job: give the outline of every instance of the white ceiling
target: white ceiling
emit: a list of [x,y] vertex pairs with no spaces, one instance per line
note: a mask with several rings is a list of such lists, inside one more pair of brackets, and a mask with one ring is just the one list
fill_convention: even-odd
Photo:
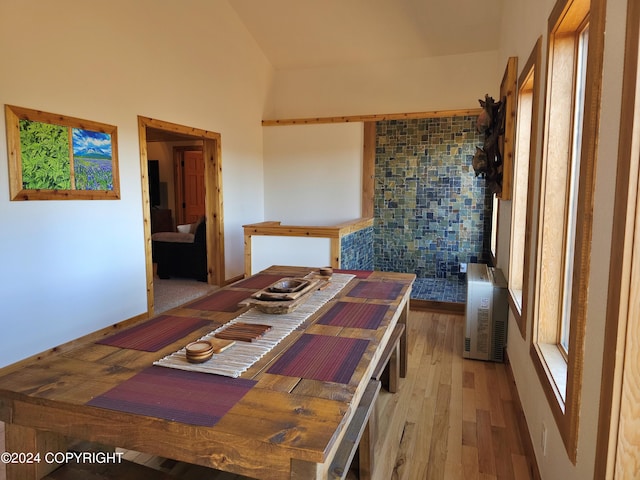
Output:
[[325,67],[469,53],[498,49],[501,4],[502,0],[228,0],[275,69],[295,69]]

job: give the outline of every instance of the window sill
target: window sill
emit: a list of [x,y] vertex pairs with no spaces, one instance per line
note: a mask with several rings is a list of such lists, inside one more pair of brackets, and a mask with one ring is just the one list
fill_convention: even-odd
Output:
[[563,414],[565,409],[567,378],[567,363],[558,346],[554,344],[542,343],[538,343],[536,350],[548,381],[548,387],[550,387]]
[[515,316],[520,316],[522,312],[522,290],[514,289],[509,287],[509,291],[511,303],[511,308]]
[[523,339],[526,339],[526,321],[522,313],[522,290],[520,290],[509,288],[509,297],[508,297],[510,309],[515,319]]

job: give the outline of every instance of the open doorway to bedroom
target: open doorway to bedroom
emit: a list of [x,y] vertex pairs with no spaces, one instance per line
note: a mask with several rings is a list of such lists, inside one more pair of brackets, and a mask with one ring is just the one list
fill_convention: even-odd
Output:
[[142,181],[147,291],[147,302],[149,315],[156,313],[154,288],[154,270],[152,251],[152,232],[159,229],[175,231],[178,224],[188,223],[182,206],[184,202],[177,197],[184,196],[184,183],[179,177],[185,174],[183,170],[173,172],[168,176],[182,185],[171,185],[169,189],[165,182],[160,182],[156,187],[150,188],[149,175],[156,175],[153,155],[157,155],[159,143],[173,151],[173,164],[180,163],[187,151],[198,151],[202,158],[201,172],[197,175],[204,184],[204,192],[198,192],[196,197],[204,201],[203,215],[206,226],[204,230],[206,249],[206,272],[201,287],[224,285],[225,279],[224,254],[224,230],[222,204],[221,151],[220,134],[216,133],[139,116],[139,132]]

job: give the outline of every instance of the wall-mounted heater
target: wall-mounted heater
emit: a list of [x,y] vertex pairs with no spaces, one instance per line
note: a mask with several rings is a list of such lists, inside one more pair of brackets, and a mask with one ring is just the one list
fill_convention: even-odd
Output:
[[508,318],[508,300],[507,283],[501,270],[482,264],[475,264],[469,263],[467,271],[466,330],[463,354],[464,358],[495,361],[500,362],[504,361],[504,350],[506,345]]

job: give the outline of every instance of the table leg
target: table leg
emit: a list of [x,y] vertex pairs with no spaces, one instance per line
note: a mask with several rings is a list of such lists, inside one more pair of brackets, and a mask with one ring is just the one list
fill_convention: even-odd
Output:
[[400,341],[395,347],[391,356],[389,360],[388,367],[389,382],[388,389],[389,393],[396,393],[398,389],[399,385],[399,377],[400,367],[399,363],[400,351]]
[[16,463],[10,462],[6,464],[6,475],[8,480],[36,480],[40,479],[60,466],[60,464],[47,462],[47,452],[66,452],[67,444],[65,437],[49,432],[38,431],[31,428],[7,423],[5,427],[5,449],[7,453],[24,454],[16,459]]
[[398,321],[405,324],[405,328],[402,334],[400,339],[400,343],[399,374],[401,378],[406,378],[407,373],[408,357],[407,333],[409,328],[408,324],[409,308],[409,300],[407,300],[404,306]]
[[359,480],[371,480],[374,470],[374,451],[376,439],[376,427],[375,414],[371,414],[359,443]]
[[323,470],[321,464],[301,460],[295,459],[291,459],[291,471],[290,480],[312,480],[321,479],[323,476]]

